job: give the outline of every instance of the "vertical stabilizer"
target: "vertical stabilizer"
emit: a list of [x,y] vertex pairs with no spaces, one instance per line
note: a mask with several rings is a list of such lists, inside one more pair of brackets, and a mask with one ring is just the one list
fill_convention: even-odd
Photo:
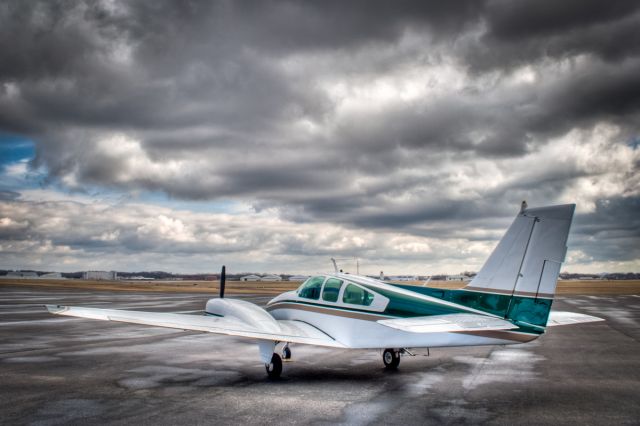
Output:
[[576,204],[563,205],[528,209],[524,203],[523,207],[478,274],[465,289],[492,293],[539,298],[552,299],[555,293],[557,279],[566,253],[566,243]]

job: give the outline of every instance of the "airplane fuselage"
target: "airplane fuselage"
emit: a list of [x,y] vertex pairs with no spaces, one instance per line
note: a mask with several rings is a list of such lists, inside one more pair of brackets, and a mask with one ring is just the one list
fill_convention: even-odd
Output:
[[[519,330],[471,331],[422,334],[393,329],[377,322],[379,320],[425,316],[446,313],[463,313],[488,312],[470,308],[460,309],[460,306],[435,297],[368,278],[346,274],[319,275],[325,283],[329,280],[341,281],[338,296],[335,300],[325,300],[324,294],[312,294],[314,298],[306,297],[302,288],[281,294],[269,302],[266,309],[276,320],[296,320],[312,325],[347,347],[356,348],[386,348],[391,347],[414,348],[503,344],[523,343],[537,338],[542,333],[535,330]],[[368,306],[345,303],[347,287],[351,285],[359,287],[373,295],[373,302]]]

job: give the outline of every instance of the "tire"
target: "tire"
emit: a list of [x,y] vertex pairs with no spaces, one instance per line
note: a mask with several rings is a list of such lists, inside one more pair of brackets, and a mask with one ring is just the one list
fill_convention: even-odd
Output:
[[272,357],[271,362],[267,364],[265,364],[265,368],[269,379],[276,379],[280,377],[282,370],[282,360],[278,354],[274,353]]
[[282,359],[289,360],[287,359],[291,359],[292,353],[289,347],[287,346],[285,346],[282,351]]
[[386,369],[390,370],[394,370],[398,368],[400,361],[400,356],[399,352],[393,349],[385,349],[382,356],[384,365]]

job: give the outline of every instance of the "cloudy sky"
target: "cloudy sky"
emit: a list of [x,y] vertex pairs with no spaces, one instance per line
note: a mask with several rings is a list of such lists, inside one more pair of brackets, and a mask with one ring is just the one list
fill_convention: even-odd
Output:
[[215,272],[223,262],[233,271],[310,273],[330,269],[329,257],[360,257],[363,272],[434,274],[478,270],[525,199],[530,206],[577,203],[565,272],[640,271],[640,1],[590,0],[463,1],[447,2],[407,1],[190,1],[14,1],[0,3],[0,267],[66,271],[97,269]]

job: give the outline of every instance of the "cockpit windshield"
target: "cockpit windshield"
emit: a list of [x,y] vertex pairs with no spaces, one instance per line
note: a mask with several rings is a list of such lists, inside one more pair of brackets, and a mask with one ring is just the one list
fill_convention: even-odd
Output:
[[316,300],[320,298],[320,294],[323,282],[324,282],[325,278],[324,276],[316,276],[308,279],[302,284],[298,290],[298,297],[312,299]]

